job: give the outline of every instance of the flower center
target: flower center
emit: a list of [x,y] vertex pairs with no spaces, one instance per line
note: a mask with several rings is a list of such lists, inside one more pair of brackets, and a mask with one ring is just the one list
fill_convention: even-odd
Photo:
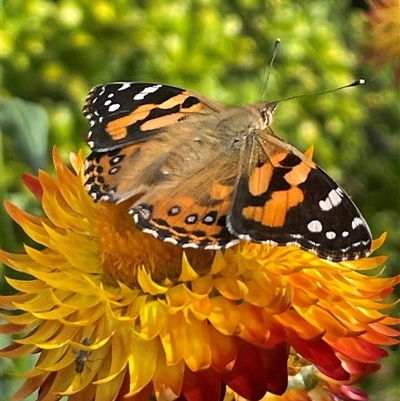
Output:
[[[132,288],[138,287],[137,275],[138,269],[144,267],[147,272],[151,273],[152,280],[159,283],[163,282],[166,278],[173,280],[179,277],[181,273],[183,250],[179,247],[162,241],[139,230],[128,212],[133,200],[131,199],[120,204],[103,204],[99,211],[97,230],[96,234],[99,239],[99,254],[103,279],[115,285],[118,281],[122,282]],[[185,252],[191,266],[198,273],[209,271],[215,255],[215,251],[205,251],[193,249],[186,249]]]

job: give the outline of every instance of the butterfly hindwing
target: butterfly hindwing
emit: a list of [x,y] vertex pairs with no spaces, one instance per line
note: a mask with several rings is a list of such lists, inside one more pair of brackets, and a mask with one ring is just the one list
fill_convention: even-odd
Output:
[[[226,219],[231,207],[237,176],[237,169],[232,169],[226,154],[211,151],[202,157],[208,162],[203,169],[188,170],[186,175],[190,177],[189,181],[184,179],[179,186],[170,187],[161,185],[149,191],[135,203],[130,211],[138,227],[144,231],[164,241],[170,242],[183,247],[190,247],[204,249],[217,249],[232,246],[240,241],[229,232],[226,223]],[[236,159],[233,154],[230,162]]]
[[86,160],[85,171],[86,178],[85,185],[89,193],[96,202],[103,200],[115,203],[131,197],[145,189],[143,183],[139,182],[136,174],[136,180],[126,180],[130,175],[130,168],[138,164],[141,152],[141,148],[139,144],[134,143],[124,147],[105,152],[98,152],[92,151]]
[[130,211],[138,227],[144,232],[152,235],[162,240],[185,248],[189,247],[203,249],[214,250],[231,246],[239,242],[239,239],[231,234],[228,230],[226,224],[226,217],[230,207],[230,197],[216,200],[214,204],[210,204],[200,205],[190,197],[179,196],[172,198],[161,198],[148,195],[139,201]]

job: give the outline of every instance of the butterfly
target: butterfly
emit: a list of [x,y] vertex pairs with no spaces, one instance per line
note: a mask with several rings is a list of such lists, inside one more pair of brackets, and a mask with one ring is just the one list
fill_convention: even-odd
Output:
[[91,150],[85,165],[86,187],[95,202],[117,203],[135,197],[129,211],[139,229],[162,240],[179,246],[211,250],[231,247],[241,241],[278,245],[295,245],[328,260],[337,261],[350,260],[366,256],[371,252],[372,239],[368,225],[351,199],[321,168],[297,149],[274,134],[270,126],[278,102],[265,102],[233,108],[228,108],[201,95],[176,87],[152,83],[114,82],[93,88],[88,94],[83,111],[91,126],[88,136],[88,144]]

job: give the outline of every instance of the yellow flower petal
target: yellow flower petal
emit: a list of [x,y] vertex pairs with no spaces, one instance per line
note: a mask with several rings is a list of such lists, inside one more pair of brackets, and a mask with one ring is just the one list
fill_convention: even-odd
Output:
[[[94,203],[83,186],[84,172],[82,152],[71,158],[76,174],[67,169],[55,150],[56,179],[41,171],[38,181],[31,179],[47,217],[32,216],[7,203],[7,211],[35,241],[45,246],[42,251],[25,246],[25,254],[0,253],[0,259],[16,270],[33,275],[33,279],[25,281],[13,279],[7,280],[20,294],[0,297],[0,306],[8,310],[22,310],[18,315],[0,315],[9,322],[2,327],[5,333],[20,335],[13,345],[1,351],[1,355],[14,359],[37,351],[39,358],[34,368],[24,374],[26,383],[12,400],[21,400],[39,388],[43,399],[55,399],[64,395],[73,400],[111,401],[125,397],[137,401],[147,401],[152,393],[162,400],[199,396],[201,401],[220,398],[222,387],[231,386],[243,397],[258,399],[267,391],[283,392],[288,378],[293,386],[279,400],[306,399],[317,394],[323,400],[327,393],[318,391],[324,386],[340,395],[340,386],[362,377],[384,353],[379,346],[397,343],[397,331],[388,327],[399,322],[380,311],[389,305],[382,302],[400,280],[400,276],[382,279],[382,271],[368,276],[361,273],[375,268],[386,259],[380,256],[339,263],[330,262],[295,247],[265,246],[244,241],[231,249],[220,251],[185,250],[159,240],[138,230],[128,213],[132,199],[118,204]],[[373,242],[374,249],[382,245],[384,236]],[[312,389],[304,389],[304,383],[316,383]]]

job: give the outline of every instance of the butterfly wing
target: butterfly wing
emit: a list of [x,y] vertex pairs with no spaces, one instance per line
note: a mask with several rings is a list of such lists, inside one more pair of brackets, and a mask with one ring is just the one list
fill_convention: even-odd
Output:
[[[270,129],[265,107],[250,107],[233,109],[225,113],[225,107],[183,89],[158,84],[114,83],[92,89],[83,110],[92,127],[88,143],[92,150],[86,165],[87,188],[95,201],[105,200],[117,203],[136,194],[143,195],[133,205],[130,211],[140,229],[163,240],[186,247],[213,249],[230,246],[242,239],[263,243],[283,245],[295,245],[315,253],[324,258],[337,261],[362,257],[370,252],[372,241],[368,226],[351,200],[326,173],[296,149],[275,136]],[[271,111],[276,105],[270,104]]]
[[83,111],[90,122],[91,128],[88,134],[88,143],[92,150],[86,161],[86,188],[95,201],[120,202],[136,194],[145,192],[149,188],[160,184],[165,181],[172,181],[171,168],[166,165],[163,171],[157,168],[164,163],[164,159],[169,158],[170,164],[174,161],[168,155],[171,149],[191,148],[185,142],[187,137],[191,141],[196,130],[190,130],[188,124],[190,120],[221,112],[227,108],[204,97],[177,87],[147,83],[120,82],[96,87],[89,92]]
[[[230,210],[238,174],[239,154],[238,148],[226,146],[229,139],[216,133],[216,126],[220,121],[218,117],[213,119],[210,116],[203,121],[199,119],[188,124],[183,123],[178,126],[182,139],[179,145],[172,146],[170,141],[178,136],[172,132],[164,139],[169,142],[167,151],[162,155],[162,159],[149,165],[148,176],[155,177],[161,176],[164,172],[168,172],[164,181],[148,188],[147,192],[134,204],[130,212],[133,216],[138,227],[144,231],[161,239],[181,246],[205,249],[216,249],[229,246],[239,242],[238,238],[231,235],[226,227],[226,217]],[[199,132],[195,137],[191,132]]]
[[261,135],[248,137],[246,151],[252,153],[242,159],[250,161],[242,166],[228,222],[229,231],[240,238],[256,242],[283,245],[295,245],[319,255],[323,258],[338,261],[363,257],[370,252],[372,242],[370,230],[357,208],[345,192],[318,166],[295,148],[275,136],[270,130],[266,128]]
[[227,228],[226,218],[231,208],[231,204],[236,182],[237,172],[231,168],[233,160],[221,156],[217,158],[210,157],[210,163],[190,175],[177,186],[170,188],[165,188],[161,186],[147,192],[132,208],[130,212],[133,216],[138,228],[160,239],[180,246],[204,249],[217,249],[231,246],[239,242],[238,238],[231,235]]
[[88,133],[88,144],[91,149],[97,152],[107,152],[135,142],[142,142],[161,132],[165,127],[186,119],[191,115],[208,114],[223,111],[225,107],[204,97],[177,87],[151,83],[117,82],[95,87],[89,92],[82,112],[90,122],[91,129]]

